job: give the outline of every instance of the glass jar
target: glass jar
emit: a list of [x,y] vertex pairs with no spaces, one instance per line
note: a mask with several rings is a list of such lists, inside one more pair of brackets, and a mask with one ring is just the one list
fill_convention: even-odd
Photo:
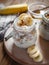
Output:
[[49,11],[46,11],[44,15],[42,15],[42,21],[40,21],[39,26],[39,31],[40,37],[41,35],[44,39],[49,40]]
[[13,36],[16,47],[17,46],[21,48],[28,48],[30,46],[35,44],[36,40],[36,33],[35,26],[35,22],[33,20],[33,24],[30,26],[26,26],[20,27],[16,25],[18,20],[20,19],[16,18],[13,25]]
[[42,2],[35,2],[30,5],[29,6],[29,11],[33,18],[41,19],[43,14],[45,13],[45,10],[39,10],[47,6],[46,3]]
[[38,39],[38,43],[41,51],[44,59],[43,63],[49,63],[49,51],[48,53],[49,49],[49,11],[45,12],[46,13],[42,16],[42,20],[39,22],[38,29],[39,34]]

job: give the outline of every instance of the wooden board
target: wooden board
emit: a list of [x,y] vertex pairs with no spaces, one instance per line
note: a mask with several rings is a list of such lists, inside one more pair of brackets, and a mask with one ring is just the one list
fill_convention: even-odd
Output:
[[[10,38],[6,42],[4,38],[4,46],[5,46],[5,49],[8,55],[15,61],[19,63],[24,65],[27,65],[28,64],[28,65],[35,65],[35,64],[38,65],[39,64],[39,65],[42,65],[43,63],[36,63],[33,61],[33,59],[30,58],[29,55],[27,54],[27,49],[20,48],[16,46],[14,43],[14,40],[13,37]],[[47,43],[49,43],[49,41],[48,42],[43,39],[41,37],[39,38],[39,42],[41,42],[41,44],[44,44],[45,47],[44,48],[45,50],[43,50],[45,52],[46,49],[46,46],[48,46],[48,44]],[[7,31],[5,35],[5,37],[11,32],[12,32],[13,28],[11,27]],[[43,49],[43,45],[42,45],[42,49]],[[49,48],[47,49],[47,51],[49,50]],[[49,54],[49,52],[47,52]],[[43,54],[46,55],[46,54]],[[44,56],[45,57],[45,56]],[[46,56],[47,57],[47,56]],[[49,58],[48,59],[49,59]],[[47,60],[47,59],[46,59]],[[45,63],[44,63],[45,64]],[[48,65],[48,64],[47,65]]]
[[4,48],[3,42],[4,41],[0,42],[0,65],[22,65],[18,63],[11,59],[7,54]]

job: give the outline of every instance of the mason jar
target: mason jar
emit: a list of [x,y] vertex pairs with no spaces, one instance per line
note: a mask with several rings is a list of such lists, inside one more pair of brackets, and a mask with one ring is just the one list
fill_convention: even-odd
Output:
[[49,40],[49,11],[46,11],[44,15],[42,15],[42,19],[39,24],[39,32],[40,36],[47,40]]
[[30,46],[35,44],[36,40],[36,34],[35,25],[35,21],[33,19],[33,24],[30,26],[23,26],[21,27],[17,26],[17,21],[20,21],[18,20],[20,19],[16,18],[13,25],[13,36],[15,45],[21,48],[28,48]]
[[46,7],[47,6],[46,3],[42,2],[35,2],[29,5],[29,11],[33,18],[40,19],[42,18],[42,16],[45,12],[45,10],[41,10],[41,9]]
[[48,53],[49,49],[49,11],[46,11],[44,15],[42,15],[42,19],[39,23],[38,28],[39,37],[38,35],[38,43],[41,51],[44,59],[44,63],[49,63],[49,51]]

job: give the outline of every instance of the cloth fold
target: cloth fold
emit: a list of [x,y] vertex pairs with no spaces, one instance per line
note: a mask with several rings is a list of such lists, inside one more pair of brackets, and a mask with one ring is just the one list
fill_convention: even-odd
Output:
[[3,40],[4,36],[4,35],[6,31],[11,25],[14,21],[16,17],[16,15],[0,15],[0,40]]

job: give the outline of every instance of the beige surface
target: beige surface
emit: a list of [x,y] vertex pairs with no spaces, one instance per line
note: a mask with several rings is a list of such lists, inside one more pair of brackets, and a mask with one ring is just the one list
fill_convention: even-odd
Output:
[[23,3],[28,3],[39,2],[44,2],[48,4],[49,4],[49,0],[0,0],[0,3],[2,3],[6,5],[14,4]]

